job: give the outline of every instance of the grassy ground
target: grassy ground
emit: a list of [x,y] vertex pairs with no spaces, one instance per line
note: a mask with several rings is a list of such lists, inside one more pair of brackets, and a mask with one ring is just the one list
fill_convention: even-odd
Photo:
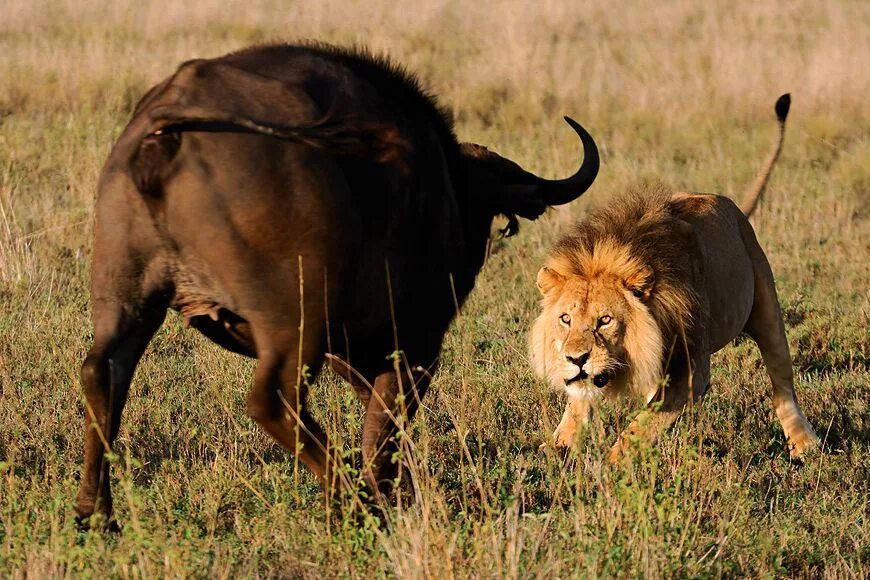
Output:
[[[870,119],[868,70],[870,7],[862,2],[669,2],[633,0],[617,9],[607,2],[474,3],[428,0],[411,5],[355,0],[288,3],[266,0],[145,3],[7,0],[0,19],[0,575],[289,576],[794,576],[867,577],[870,572],[870,462],[870,339]],[[455,112],[460,138],[488,144],[544,176],[564,175],[575,163],[577,143],[559,116],[570,113],[592,131],[603,152],[602,173],[583,200],[530,225],[494,253],[444,344],[444,363],[412,431],[419,501],[391,511],[387,528],[327,514],[313,479],[243,414],[253,364],[211,345],[170,316],[140,365],[117,449],[116,507],[123,534],[76,533],[71,511],[81,460],[83,401],[76,373],[89,343],[87,276],[95,179],[137,96],[185,59],[218,54],[262,40],[300,38],[366,43],[417,70]],[[532,377],[525,355],[525,336],[537,306],[533,277],[553,239],[590,206],[638,181],[661,180],[676,187],[741,195],[775,136],[772,102],[786,90],[795,98],[785,150],[766,198],[753,221],[776,274],[797,373],[798,398],[825,443],[825,451],[801,467],[789,463],[782,434],[769,405],[769,386],[754,344],[742,340],[715,356],[712,394],[634,467],[608,467],[601,458],[634,410],[608,407],[575,452],[565,459],[536,451],[559,417],[561,398]],[[312,401],[326,428],[349,448],[358,445],[360,411],[350,390],[328,375],[313,388]]]

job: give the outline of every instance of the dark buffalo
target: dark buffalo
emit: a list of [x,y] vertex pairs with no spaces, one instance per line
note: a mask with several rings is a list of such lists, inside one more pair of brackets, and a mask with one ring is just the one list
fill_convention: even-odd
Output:
[[397,417],[412,417],[436,363],[444,332],[469,292],[484,261],[492,219],[504,213],[514,231],[518,216],[535,220],[549,205],[564,204],[581,195],[595,179],[600,161],[593,139],[578,124],[566,118],[584,143],[585,159],[576,174],[564,180],[543,180],[481,146],[457,142],[448,114],[405,71],[381,58],[329,47],[280,45],[253,48],[215,59],[189,61],[144,96],[107,160],[98,185],[91,290],[94,342],[81,371],[87,403],[84,468],[76,507],[84,518],[96,509],[110,517],[112,508],[105,449],[115,440],[136,363],[170,308],[180,311],[190,325],[229,350],[259,359],[246,411],[285,448],[296,453],[328,489],[334,484],[340,458],[305,407],[306,385],[326,361],[353,386],[366,409],[362,443],[366,480],[373,490],[388,490]]

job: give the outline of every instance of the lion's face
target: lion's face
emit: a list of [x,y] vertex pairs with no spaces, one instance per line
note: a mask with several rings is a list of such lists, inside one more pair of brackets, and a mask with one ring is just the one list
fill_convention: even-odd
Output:
[[579,279],[566,281],[545,314],[548,318],[555,356],[548,374],[554,379],[563,382],[566,388],[585,390],[589,387],[603,388],[612,382],[622,382],[627,365],[625,346],[625,330],[630,321],[630,309],[616,280],[598,278],[590,281]]
[[530,347],[533,363],[538,373],[554,386],[576,396],[596,396],[605,392],[620,393],[633,384],[641,370],[643,383],[649,383],[652,375],[660,368],[661,338],[654,320],[642,302],[651,282],[644,272],[631,280],[607,272],[591,276],[562,274],[551,264],[538,273],[538,286],[543,295],[543,309],[532,330]]

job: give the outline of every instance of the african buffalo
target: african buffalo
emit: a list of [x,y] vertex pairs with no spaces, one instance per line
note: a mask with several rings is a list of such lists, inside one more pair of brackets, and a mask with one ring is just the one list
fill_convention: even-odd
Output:
[[569,118],[586,151],[582,167],[564,180],[543,180],[482,146],[457,142],[449,115],[401,68],[378,56],[320,45],[275,45],[252,48],[214,59],[189,61],[144,96],[107,160],[98,184],[91,290],[94,341],[81,370],[87,404],[84,465],[76,509],[82,520],[97,510],[111,517],[112,505],[105,451],[115,439],[136,364],[170,307],[180,312],[188,324],[229,350],[259,359],[246,411],[286,449],[296,453],[330,490],[341,458],[305,407],[307,385],[326,361],[353,386],[366,409],[362,443],[365,480],[375,494],[389,490],[397,416],[411,418],[427,386],[448,324],[469,293],[484,261],[492,220],[498,214],[508,215],[510,232],[516,229],[517,216],[534,220],[549,206],[571,202],[593,184],[600,162],[591,135]]

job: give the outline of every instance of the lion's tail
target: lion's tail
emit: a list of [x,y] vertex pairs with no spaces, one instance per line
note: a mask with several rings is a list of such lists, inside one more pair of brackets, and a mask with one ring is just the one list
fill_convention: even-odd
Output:
[[765,190],[771,173],[781,151],[784,140],[785,130],[785,123],[789,110],[791,101],[790,94],[784,94],[777,99],[775,106],[775,110],[779,124],[779,137],[772,152],[749,192],[741,203],[740,208],[746,217],[749,217],[755,210]]

